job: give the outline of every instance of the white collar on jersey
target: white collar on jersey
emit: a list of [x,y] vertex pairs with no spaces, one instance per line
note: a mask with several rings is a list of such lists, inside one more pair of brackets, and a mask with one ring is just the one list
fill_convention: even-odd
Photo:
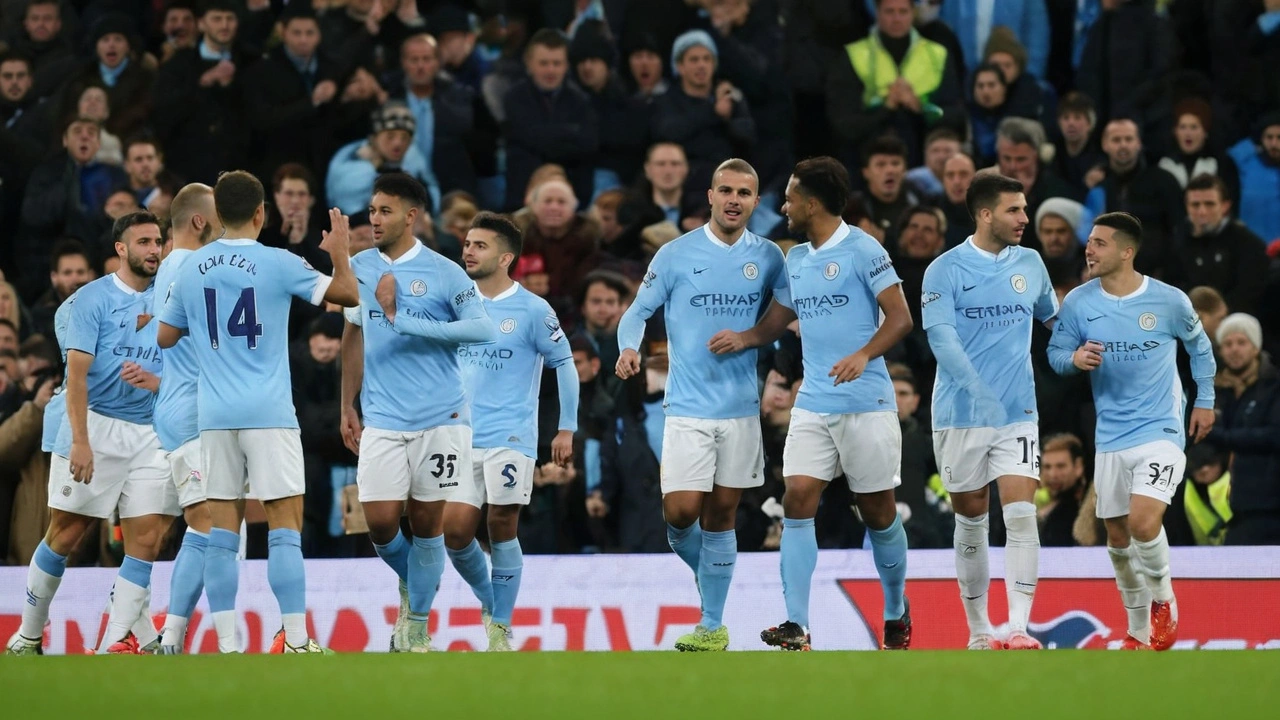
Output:
[[1102,286],[1100,279],[1098,287],[1100,294],[1104,297],[1111,300],[1125,300],[1135,298],[1143,294],[1148,289],[1149,281],[1149,277],[1144,275],[1140,286],[1133,292],[1125,296],[1115,296],[1105,291]]
[[982,256],[992,260],[1001,260],[1006,256],[1011,253],[1011,246],[1007,246],[996,255],[979,247],[974,243],[972,234],[966,239],[966,244],[975,251]]
[[379,250],[377,255],[385,262],[392,265],[404,263],[413,259],[421,252],[423,245],[419,240],[406,252],[394,261],[389,258],[386,254]]
[[[492,298],[485,298],[492,302],[497,302],[511,297],[517,293],[521,286],[518,282],[513,282],[513,284],[508,288]],[[477,292],[480,292],[478,286],[477,287]],[[483,292],[479,293],[483,296]]]
[[217,242],[233,246],[246,246],[255,244],[259,241],[253,239],[241,238],[238,239],[234,238],[219,238]]
[[123,292],[131,296],[138,296],[143,293],[132,288],[123,281],[118,273],[112,273],[111,277],[116,287]]
[[731,250],[744,240],[750,231],[745,229],[737,242],[733,245],[729,245],[718,238],[710,229],[710,223],[706,223],[702,228],[707,239],[715,245],[723,249]]
[[842,221],[833,233],[820,247],[815,249],[811,246],[811,253],[815,254],[836,247],[851,235],[850,226]]

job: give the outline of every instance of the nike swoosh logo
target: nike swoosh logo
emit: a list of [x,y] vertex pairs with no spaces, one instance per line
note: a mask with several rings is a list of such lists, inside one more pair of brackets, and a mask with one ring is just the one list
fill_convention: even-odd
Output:
[[881,563],[880,566],[885,569],[893,569],[899,565],[898,561],[893,563]]
[[693,272],[696,275],[700,274],[706,271],[709,268],[703,268],[699,269],[695,268]]
[[1087,322],[1092,322],[1102,318],[1106,316],[1099,316],[1095,317],[1087,318]]
[[962,290],[966,292],[971,290],[978,286],[974,285],[972,286],[964,286],[963,285]]
[[121,313],[126,311],[130,308],[128,307],[122,307],[112,310],[111,314],[116,314]]

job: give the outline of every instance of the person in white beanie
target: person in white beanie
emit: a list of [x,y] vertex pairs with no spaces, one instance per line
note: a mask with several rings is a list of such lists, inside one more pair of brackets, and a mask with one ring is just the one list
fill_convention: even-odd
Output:
[[1217,337],[1224,365],[1214,382],[1218,389],[1220,420],[1206,439],[1217,447],[1232,454],[1230,470],[1232,478],[1230,505],[1233,515],[1227,530],[1226,545],[1280,545],[1280,374],[1262,349],[1262,330],[1258,319],[1244,313],[1235,313],[1226,317],[1218,327]]
[[1084,209],[1082,204],[1066,197],[1053,197],[1043,201],[1034,216],[1036,231],[1043,248],[1042,253],[1046,259],[1064,258],[1077,254],[1079,246],[1075,236],[1075,230],[1081,219]]

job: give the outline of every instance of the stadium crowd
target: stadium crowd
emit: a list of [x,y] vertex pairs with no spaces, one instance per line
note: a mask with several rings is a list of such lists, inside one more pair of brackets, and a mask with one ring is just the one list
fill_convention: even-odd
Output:
[[[1059,298],[1084,281],[1083,243],[1097,214],[1121,209],[1137,216],[1147,231],[1137,268],[1187,291],[1216,350],[1218,422],[1206,441],[1188,449],[1187,476],[1165,521],[1173,544],[1280,544],[1280,376],[1270,358],[1280,346],[1280,41],[1280,0],[480,0],[470,3],[399,0],[0,0],[0,562],[25,566],[45,530],[49,456],[40,449],[44,408],[62,379],[61,356],[52,332],[54,311],[79,286],[113,269],[111,220],[143,207],[162,216],[185,182],[213,183],[223,169],[248,168],[267,186],[271,217],[261,239],[329,269],[319,242],[329,206],[351,215],[353,253],[373,244],[365,210],[377,175],[401,169],[427,186],[432,208],[416,233],[429,247],[458,262],[467,225],[481,209],[510,213],[526,235],[516,279],[552,304],[570,335],[582,399],[573,468],[549,462],[558,413],[554,372],[542,384],[540,457],[533,498],[519,522],[525,553],[668,552],[658,483],[667,346],[661,321],[647,326],[643,372],[625,382],[614,376],[617,325],[657,248],[707,221],[710,173],[725,158],[745,157],[761,176],[752,231],[791,247],[780,199],[795,160],[824,153],[844,161],[860,188],[843,215],[890,250],[917,327],[889,356],[903,438],[899,505],[912,548],[951,547],[953,519],[933,457],[929,412],[935,366],[916,302],[928,263],[974,230],[963,199],[974,172],[990,166],[1025,183],[1030,221],[1022,243],[1042,253]],[[304,552],[309,558],[372,555],[355,500],[355,459],[339,436],[341,312],[297,303],[291,320],[293,396],[302,430],[307,476]],[[1047,362],[1048,331],[1038,328],[1033,347],[1042,439],[1042,487],[1036,499],[1043,546],[1104,544],[1090,481],[1094,414],[1086,376],[1059,377]],[[791,333],[760,357],[767,480],[744,495],[737,524],[740,550],[776,550],[781,532],[782,446],[801,375],[798,337]],[[843,483],[831,484],[818,515],[821,547],[863,547],[864,536]],[[122,553],[116,529],[107,522],[73,562],[116,565]],[[249,557],[265,557],[266,527],[250,514]],[[992,545],[1004,543],[999,512],[992,512]]]

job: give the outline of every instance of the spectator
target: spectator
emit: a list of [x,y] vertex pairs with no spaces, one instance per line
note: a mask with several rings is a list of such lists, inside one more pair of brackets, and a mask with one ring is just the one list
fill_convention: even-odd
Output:
[[653,101],[651,134],[654,141],[675,143],[684,147],[690,167],[685,187],[688,192],[701,192],[710,186],[714,169],[726,158],[746,156],[757,140],[757,128],[743,93],[729,81],[713,82],[720,60],[715,41],[705,31],[693,30],[680,35],[673,46],[671,60],[678,82]]
[[[1072,189],[1041,162],[1041,152],[1047,143],[1043,126],[1037,121],[1024,118],[1005,118],[997,130],[997,163],[1001,173],[1024,183],[1028,218],[1034,218],[1039,207],[1046,199],[1057,197],[1073,197]],[[1040,246],[1035,227],[1029,226],[1024,230],[1021,243],[1023,247],[1039,250]]]
[[599,264],[598,227],[585,216],[576,212],[579,205],[572,188],[562,180],[550,180],[539,185],[533,192],[531,207],[532,222],[525,231],[524,252],[542,257],[549,277],[549,293],[548,300],[566,325],[570,324],[565,318],[573,318],[575,313],[570,301],[586,276]]
[[1280,111],[1273,111],[1261,119],[1253,136],[1240,141],[1230,149],[1229,154],[1238,167],[1241,191],[1239,212],[1240,218],[1248,228],[1268,242],[1280,238],[1280,156]]
[[1227,471],[1229,464],[1225,456],[1208,443],[1202,443],[1189,449],[1187,453],[1187,472],[1188,480],[1180,490],[1185,515],[1195,546],[1218,546],[1223,544],[1233,515],[1229,500],[1231,488],[1231,474]]
[[1083,254],[1076,238],[1076,228],[1081,219],[1084,208],[1080,203],[1066,198],[1058,197],[1045,200],[1037,210],[1034,216],[1034,223],[1039,240],[1042,246],[1042,254],[1046,261],[1053,260],[1062,260],[1079,261],[1081,271],[1083,267]]
[[210,0],[204,4],[200,17],[201,36],[188,47],[175,47],[171,58],[162,64],[156,80],[155,107],[151,120],[167,152],[169,166],[186,180],[213,185],[221,170],[243,166],[249,159],[251,123],[246,121],[248,78],[255,73],[254,65],[261,55],[250,51],[243,40],[237,13],[238,4],[232,0]]
[[940,123],[955,129],[963,124],[963,97],[961,82],[948,58],[948,51],[943,45],[921,38],[912,26],[912,0],[878,0],[876,24],[866,38],[845,46],[844,53],[834,59],[828,71],[826,96],[828,120],[847,150],[860,147],[887,131],[893,131],[907,143],[909,160],[914,164],[921,162],[923,140],[928,128]]
[[946,238],[946,249],[960,245],[974,232],[975,223],[967,208],[966,197],[969,186],[976,172],[976,166],[971,157],[963,152],[958,152],[947,161],[943,168],[943,183],[944,195],[940,204],[947,222]]
[[1217,338],[1224,364],[1215,380],[1221,417],[1205,440],[1233,456],[1230,470],[1232,478],[1230,505],[1233,516],[1227,532],[1226,543],[1230,545],[1280,545],[1280,376],[1268,355],[1262,354],[1262,336],[1260,323],[1250,315],[1237,312],[1224,319],[1218,329]]
[[1010,38],[1032,52],[1023,61],[1027,71],[1038,78],[1045,78],[1049,51],[1049,23],[1044,0],[1007,0],[987,6],[980,0],[948,0],[942,3],[939,17],[955,31],[963,49],[966,65],[975,66],[987,59],[983,54],[985,49],[989,57],[989,38],[996,36],[1001,27],[1010,34]]
[[60,378],[59,372],[57,378],[50,374],[34,376],[37,382],[33,390],[23,388],[19,391],[23,401],[17,411],[0,421],[0,559],[7,565],[27,564],[44,535],[48,522],[47,493],[49,474],[49,455],[41,449],[45,409]]
[[[19,328],[17,323],[7,317],[0,317],[0,351],[12,353],[16,367],[16,354],[19,348]],[[6,375],[6,380],[15,380],[19,378]]]
[[1002,70],[993,64],[985,63],[975,68],[971,90],[972,99],[969,108],[970,134],[973,140],[973,149],[979,163],[985,166],[994,163],[996,156],[996,130],[1002,120],[1008,115],[1007,104],[1009,86]]
[[100,132],[99,150],[93,159],[105,164],[121,168],[123,162],[123,144],[120,138],[105,129],[104,124],[110,117],[107,94],[103,88],[96,86],[89,86],[82,91],[78,103],[78,116],[96,121],[103,128]]
[[110,227],[102,208],[113,189],[124,185],[125,179],[121,169],[94,161],[98,149],[100,126],[94,121],[81,117],[70,123],[63,134],[63,150],[34,170],[26,189],[22,218],[27,239],[19,260],[25,285],[23,291],[24,297],[37,297],[45,288],[44,270],[47,266],[49,241],[60,236],[70,236],[87,243],[95,243]]
[[1161,130],[1170,113],[1165,83],[1175,61],[1173,35],[1165,18],[1157,15],[1152,0],[1100,0],[1102,12],[1086,33],[1076,76],[1076,87],[1096,102],[1099,124],[1105,128],[1116,119],[1133,119],[1136,133],[1145,137],[1163,137]]
[[152,90],[155,80],[155,72],[143,60],[134,23],[128,16],[113,13],[102,16],[91,28],[88,37],[96,56],[70,77],[62,94],[60,118],[65,119],[76,113],[79,98],[86,87],[94,86],[103,88],[107,92],[110,115],[105,124],[105,129],[120,138],[133,136],[145,128],[152,110]]
[[1206,334],[1213,344],[1216,356],[1220,358],[1218,354],[1217,337],[1217,330],[1223,320],[1228,315],[1229,309],[1222,295],[1215,288],[1201,286],[1191,288],[1187,293],[1193,308],[1200,320]]
[[32,60],[33,91],[35,98],[50,98],[74,71],[77,61],[71,37],[63,31],[60,2],[56,0],[30,0],[26,5],[23,17],[22,30],[13,45],[13,49]]
[[326,185],[326,195],[330,204],[337,206],[345,213],[351,215],[366,210],[377,175],[389,172],[403,172],[421,181],[426,188],[432,202],[427,213],[434,213],[440,202],[440,189],[424,157],[414,141],[417,126],[413,114],[407,105],[400,101],[389,101],[372,114],[372,132],[368,139],[355,141],[340,148],[329,164]]
[[1028,50],[1008,27],[999,26],[992,29],[984,51],[984,62],[994,65],[1001,70],[1007,86],[1005,112],[1011,116],[1031,118],[1045,124],[1051,122],[1055,97],[1052,87],[1042,80],[1043,73],[1028,70]]
[[924,164],[909,171],[906,176],[906,182],[909,188],[916,196],[932,202],[940,202],[944,195],[944,174],[947,161],[961,151],[961,138],[955,131],[948,128],[939,128],[930,132],[925,141]]
[[596,159],[593,184],[595,196],[605,191],[624,187],[638,175],[647,143],[649,119],[647,103],[631,97],[614,71],[617,53],[605,24],[598,20],[585,20],[579,27],[569,47],[569,54],[577,84],[588,96],[601,130],[599,150]]
[[902,283],[901,287],[905,297],[911,299],[908,303],[914,324],[912,330],[901,343],[905,352],[904,361],[923,378],[932,378],[934,361],[921,320],[921,303],[916,299],[922,297],[923,278],[928,265],[945,250],[946,219],[941,210],[930,205],[915,205],[907,209],[900,218],[895,246],[891,250],[895,268]]
[[[0,54],[0,222],[10,227],[15,226],[20,217],[22,202],[22,189],[46,151],[50,120],[47,114],[47,108],[34,93],[30,61],[25,57],[10,53]],[[8,233],[0,242],[0,268],[14,273],[12,238]]]
[[1037,515],[1039,520],[1041,545],[1047,547],[1073,546],[1077,544],[1072,532],[1082,509],[1082,503],[1090,483],[1085,474],[1083,445],[1077,437],[1071,434],[1058,434],[1046,438],[1042,443],[1040,466],[1043,487],[1036,493]]
[[[16,340],[25,339],[31,332],[30,321],[23,318],[26,314],[17,292],[11,284],[4,280],[0,280],[0,319],[6,319],[14,329]],[[15,345],[14,350],[18,349]]]
[[632,90],[634,97],[647,103],[666,92],[669,86],[663,75],[663,61],[656,41],[651,34],[642,33],[626,46],[627,72],[625,77],[628,85]]
[[610,249],[611,254],[623,259],[640,260],[656,251],[658,247],[650,247],[646,239],[646,230],[651,238],[654,226],[666,224],[670,226],[664,237],[673,232],[675,237],[702,225],[706,219],[694,211],[696,195],[684,193],[689,168],[683,148],[674,142],[659,142],[649,147],[643,167],[643,175],[618,211],[617,221],[624,229]]
[[[903,447],[901,483],[894,491],[911,548],[942,548],[951,546],[954,529],[951,513],[942,512],[929,488],[930,479],[938,472],[934,455],[933,440],[927,424],[921,422],[917,415],[921,400],[916,377],[906,365],[891,363],[888,369],[895,391]],[[909,510],[905,512],[900,511],[904,504]]]
[[574,195],[581,198],[592,198],[593,173],[599,140],[598,122],[588,97],[580,90],[565,81],[568,68],[568,45],[563,33],[546,29],[536,32],[524,53],[528,77],[515,84],[503,97],[503,126],[507,144],[506,209],[519,208],[521,194],[534,170],[544,163],[557,163],[564,167]]
[[57,309],[70,295],[95,278],[91,258],[83,244],[73,239],[63,239],[54,244],[50,256],[50,288],[31,306],[32,324],[32,331],[48,338],[54,338],[54,317]]
[[[329,272],[332,267],[328,253],[319,247],[322,240],[322,225],[315,211],[316,199],[314,175],[299,163],[288,163],[275,170],[271,183],[274,212],[270,213],[270,220],[263,228],[258,240],[264,245],[286,249],[290,252],[301,257],[322,272]],[[363,209],[355,214],[367,215],[368,197]]]
[[1175,232],[1172,251],[1165,279],[1176,287],[1185,288],[1207,286],[1219,291],[1232,311],[1254,314],[1259,311],[1267,279],[1268,260],[1263,242],[1245,226],[1232,220],[1229,214],[1231,204],[1224,181],[1218,176],[1205,174],[1194,177],[1188,184],[1185,193],[1187,220],[1179,224]]
[[907,168],[907,149],[905,144],[895,136],[887,135],[870,143],[863,151],[862,176],[868,190],[862,196],[862,203],[868,220],[859,226],[883,245],[892,249],[895,239],[891,234],[892,229],[908,207],[920,201],[904,182]]
[[1077,231],[1077,237],[1083,245],[1092,227],[1093,219],[1104,212],[1123,211],[1133,214],[1141,221],[1144,231],[1142,252],[1138,254],[1134,267],[1141,273],[1160,276],[1168,263],[1171,250],[1169,244],[1173,231],[1186,216],[1181,190],[1172,176],[1157,167],[1147,165],[1142,154],[1142,143],[1137,124],[1133,120],[1119,119],[1108,123],[1103,131],[1102,148],[1108,158],[1106,177],[1091,190],[1084,203],[1086,210]]
[[626,197],[626,193],[618,188],[598,194],[591,207],[590,214],[600,227],[602,249],[612,254],[613,245],[621,234],[624,228],[618,221],[618,211]]
[[483,55],[477,45],[477,35],[466,10],[451,3],[446,3],[436,8],[429,17],[427,27],[438,41],[439,59],[443,68],[455,82],[471,89],[477,99],[482,97],[481,86],[483,78],[489,74],[492,62]]
[[400,49],[400,64],[404,77],[403,86],[392,86],[391,98],[405,100],[420,131],[414,133],[414,144],[427,162],[442,194],[460,190],[473,194],[478,192],[479,178],[497,175],[496,148],[499,132],[498,126],[478,92],[467,85],[457,82],[441,69],[438,44],[431,35],[417,34],[406,40]]
[[[179,50],[195,48],[201,37],[197,27],[196,7],[188,0],[174,0],[166,4],[161,25],[161,35],[163,39],[156,54],[161,65],[168,63]],[[208,6],[215,3],[205,3],[206,13]]]
[[1233,160],[1227,155],[1213,152],[1207,147],[1212,125],[1212,110],[1207,101],[1193,96],[1182,101],[1173,109],[1174,125],[1173,132],[1175,141],[1171,151],[1159,160],[1158,166],[1171,174],[1184,191],[1190,180],[1200,175],[1219,176],[1224,182],[1227,198],[1239,198],[1240,194],[1238,171]]
[[1094,137],[1097,119],[1094,103],[1088,96],[1078,92],[1070,92],[1058,104],[1057,117],[1058,137],[1055,141],[1053,169],[1073,190],[1071,197],[1081,198],[1105,176],[1106,159]]
[[402,2],[398,0],[348,0],[344,4],[326,11],[320,17],[320,31],[333,58],[341,63],[339,74],[346,78],[362,72],[373,83],[387,71],[385,63],[392,60],[406,38],[415,31],[422,31],[426,24],[420,15],[416,2]]
[[164,168],[164,157],[156,141],[146,137],[135,137],[124,144],[124,160],[123,169],[127,177],[126,189],[132,194],[139,208],[147,208],[162,193],[158,185],[158,176]]
[[[662,397],[661,387],[656,393],[649,386],[652,370],[642,365],[642,372],[625,382],[613,412],[605,422],[600,440],[601,480],[596,501],[589,508],[597,517],[608,514],[617,529],[617,550],[631,553],[661,553],[669,551],[661,508],[660,476]],[[658,422],[648,422],[656,415]]]

